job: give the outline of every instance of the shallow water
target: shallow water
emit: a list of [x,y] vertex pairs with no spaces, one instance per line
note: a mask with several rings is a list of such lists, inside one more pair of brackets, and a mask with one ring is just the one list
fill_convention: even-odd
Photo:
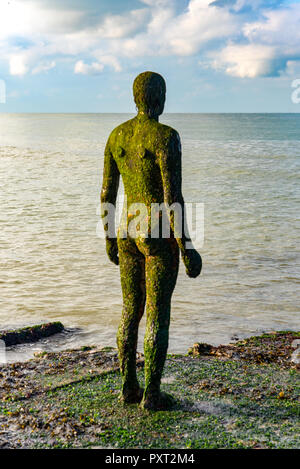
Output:
[[[197,340],[216,344],[228,342],[233,335],[242,337],[268,330],[299,329],[299,208],[300,114],[168,114],[160,120],[174,127],[180,132],[183,148],[183,190],[186,202],[204,202],[205,237],[201,253],[203,257],[203,274],[197,279],[187,278],[182,265],[173,298],[169,351],[184,352]],[[93,343],[114,346],[122,303],[118,268],[107,260],[104,241],[96,236],[96,227],[100,217],[97,213],[102,174],[104,146],[111,129],[131,116],[121,114],[0,114],[0,178],[1,182],[0,245],[0,329],[29,325],[46,321],[61,320],[71,331],[38,344],[18,347],[6,355],[11,360],[27,358],[37,349],[57,349]],[[139,344],[141,351],[144,325],[143,319]]]

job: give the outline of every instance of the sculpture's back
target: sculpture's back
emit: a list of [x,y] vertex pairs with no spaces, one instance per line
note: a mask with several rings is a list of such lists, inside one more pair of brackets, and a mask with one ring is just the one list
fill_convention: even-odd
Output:
[[[170,127],[158,122],[158,117],[162,112],[165,99],[165,82],[161,76],[152,72],[145,72],[137,77],[133,87],[136,104],[138,108],[138,113],[136,117],[118,126],[110,135],[107,146],[115,161],[123,181],[128,204],[133,203],[143,203],[149,206],[153,203],[164,203],[164,190],[162,174],[162,161],[175,152],[180,153],[180,141],[177,132]],[[175,164],[172,170],[176,170]]]
[[[122,399],[126,402],[139,402],[142,398],[142,406],[149,409],[162,408],[172,403],[172,398],[160,392],[160,382],[168,346],[171,298],[177,279],[180,249],[188,274],[192,277],[199,275],[201,268],[201,258],[194,249],[186,249],[186,240],[190,241],[182,231],[178,236],[174,226],[174,217],[169,218],[171,226],[170,235],[165,238],[160,232],[158,237],[153,237],[151,216],[153,204],[165,204],[170,206],[176,203],[182,208],[184,222],[184,203],[181,191],[181,148],[179,136],[175,130],[158,122],[159,115],[163,112],[166,89],[164,80],[158,73],[146,72],[136,78],[133,89],[138,112],[137,116],[121,125],[112,132],[106,145],[103,183],[101,197],[102,203],[108,202],[115,204],[120,175],[122,176],[126,197],[125,234],[123,226],[117,242],[114,236],[107,235],[107,252],[110,259],[116,264],[120,263],[120,268],[123,297],[123,310],[117,338],[122,379]],[[147,324],[144,344],[145,364],[145,390],[140,389],[136,373],[136,352],[139,322],[144,312],[145,302],[147,313]],[[135,236],[127,232],[129,222],[132,216],[131,207],[137,204],[145,207],[146,229]]]

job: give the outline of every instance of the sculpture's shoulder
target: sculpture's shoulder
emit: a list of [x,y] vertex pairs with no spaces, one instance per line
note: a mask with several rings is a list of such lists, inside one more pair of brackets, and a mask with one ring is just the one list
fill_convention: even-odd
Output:
[[174,139],[178,139],[180,138],[178,132],[173,128],[165,124],[159,123],[157,121],[156,126],[156,131],[165,139],[170,140]]
[[135,145],[141,145],[142,141],[147,146],[151,147],[153,146],[158,149],[162,149],[168,147],[173,144],[174,145],[180,144],[180,140],[178,132],[170,126],[160,123],[152,119],[147,120],[143,122],[139,121],[136,117],[117,126],[111,133],[108,140],[108,146],[112,154],[118,153],[119,149],[122,148],[126,150],[133,147]]
[[158,147],[162,154],[176,154],[181,153],[181,142],[179,134],[175,129],[165,124],[157,123],[157,131],[156,142],[159,142]]
[[108,142],[109,146],[113,149],[116,146],[121,144],[125,140],[133,135],[134,129],[135,119],[133,118],[119,125],[115,128],[114,128],[109,137]]

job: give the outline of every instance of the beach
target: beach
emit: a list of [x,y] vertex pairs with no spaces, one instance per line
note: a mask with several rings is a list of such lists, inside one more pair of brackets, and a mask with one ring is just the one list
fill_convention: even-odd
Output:
[[[256,449],[299,448],[299,365],[290,359],[300,342],[300,332],[281,331],[257,336],[233,344],[214,347],[207,344],[196,344],[185,354],[168,354],[162,381],[162,389],[176,397],[175,407],[167,411],[154,412],[141,410],[137,404],[124,406],[119,399],[121,381],[116,348],[87,347],[61,352],[42,352],[30,361],[0,366],[0,448],[26,448],[147,449],[211,449],[215,448]],[[138,353],[137,362],[139,381],[143,382],[143,355]]]

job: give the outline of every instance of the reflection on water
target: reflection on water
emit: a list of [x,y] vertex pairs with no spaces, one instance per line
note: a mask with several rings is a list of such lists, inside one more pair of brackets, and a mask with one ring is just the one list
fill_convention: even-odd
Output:
[[[170,335],[170,352],[185,352],[195,340],[216,344],[228,342],[233,335],[244,336],[266,330],[298,329],[299,300],[297,293],[299,285],[299,253],[296,246],[299,236],[299,210],[297,204],[299,193],[300,115],[191,115],[164,115],[161,121],[176,128],[181,134],[183,146],[183,189],[186,201],[203,202],[205,207],[205,242],[201,251],[204,266],[202,275],[197,279],[189,279],[181,266],[173,301]],[[1,182],[0,243],[0,329],[30,325],[44,321],[61,320],[71,331],[39,344],[16,347],[9,355],[12,360],[30,356],[39,348],[67,348],[92,343],[115,346],[115,337],[122,305],[118,268],[107,261],[104,241],[96,237],[97,213],[101,183],[104,145],[111,130],[130,116],[120,114],[26,115],[0,114],[0,178]],[[143,349],[141,333],[139,348]]]

